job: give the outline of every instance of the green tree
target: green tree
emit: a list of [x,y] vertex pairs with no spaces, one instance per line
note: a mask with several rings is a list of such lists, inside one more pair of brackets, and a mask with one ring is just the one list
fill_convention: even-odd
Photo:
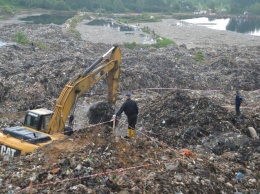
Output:
[[145,6],[145,0],[137,0],[136,5],[136,11],[141,12],[142,12]]
[[18,5],[19,5],[23,7],[31,7],[32,5],[32,1],[34,0],[21,0]]
[[55,2],[54,6],[53,4],[53,9],[58,10],[69,10],[69,6],[64,3],[66,2],[62,1],[57,1],[59,2]]
[[116,12],[124,12],[124,5],[122,1],[123,0],[114,0],[113,5],[115,13]]
[[257,3],[249,7],[248,11],[254,14],[260,15],[260,3]]
[[114,10],[113,5],[113,4],[112,0],[103,0],[101,1],[102,5],[102,7],[105,11],[106,10],[110,12],[113,12],[113,8]]
[[66,10],[72,9],[73,10],[77,10],[98,11],[102,10],[112,12],[123,12],[127,11],[144,12],[172,12],[183,11],[181,12],[193,11],[196,9],[213,9],[220,10],[224,8],[230,10],[230,13],[240,14],[244,12],[244,11],[248,11],[255,14],[259,14],[260,11],[259,6],[260,0],[0,0],[0,5],[3,9],[4,6],[10,7],[37,8],[49,9]]
[[215,1],[209,1],[207,4],[207,5],[210,9],[215,10],[216,5]]
[[[230,7],[230,13],[235,13],[235,14],[239,13],[243,13],[245,11],[249,10],[251,8],[256,6],[259,1],[259,0],[231,0]],[[258,10],[257,6],[255,10],[254,8],[254,12],[258,12]]]

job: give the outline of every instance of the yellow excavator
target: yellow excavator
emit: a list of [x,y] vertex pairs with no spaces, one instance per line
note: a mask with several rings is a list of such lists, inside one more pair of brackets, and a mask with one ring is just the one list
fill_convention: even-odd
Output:
[[[49,144],[53,141],[63,139],[73,133],[72,125],[74,117],[73,115],[78,98],[80,97],[96,83],[106,76],[108,88],[108,102],[114,104],[117,98],[118,83],[120,72],[121,56],[121,52],[118,46],[114,46],[91,65],[81,74],[77,76],[67,83],[57,100],[54,111],[41,108],[40,109],[28,110],[25,117],[23,126],[18,126],[6,128],[0,132],[0,153],[2,156],[13,157],[20,155],[24,155],[32,152],[39,147]],[[68,126],[64,125],[68,122]]]

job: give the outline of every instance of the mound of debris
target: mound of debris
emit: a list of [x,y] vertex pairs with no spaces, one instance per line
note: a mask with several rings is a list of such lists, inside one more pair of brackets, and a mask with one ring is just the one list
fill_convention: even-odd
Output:
[[[24,111],[30,108],[44,107],[53,108],[56,99],[67,82],[80,74],[111,47],[110,45],[89,43],[81,40],[77,37],[64,31],[59,25],[50,25],[16,24],[18,25],[7,25],[1,28],[0,39],[8,43],[7,45],[0,47],[0,90],[0,97],[2,103],[1,112],[13,112]],[[131,50],[121,47],[122,55],[121,77],[119,91],[131,91],[139,89],[152,88],[172,88],[202,90],[219,90],[232,91],[238,89],[249,90],[256,90],[260,88],[259,49],[258,47],[233,47],[192,49],[188,50],[181,46],[173,45],[166,48],[158,49],[151,48],[143,49]],[[20,31],[28,38],[29,44],[22,45],[13,43]],[[101,84],[97,84],[94,91],[96,93],[106,93],[106,87]],[[196,61],[195,58],[198,52],[203,54],[203,61]]]
[[244,115],[238,119],[233,114],[223,107],[217,102],[215,102],[204,96],[194,96],[192,92],[179,91],[177,90],[155,98],[142,109],[141,116],[143,121],[142,125],[147,126],[154,134],[158,134],[159,138],[161,134],[165,137],[161,140],[165,141],[171,145],[176,146],[176,142],[171,142],[172,136],[182,138],[183,143],[192,144],[197,144],[200,138],[204,138],[209,135],[214,136],[218,136],[220,133],[234,131],[243,131],[249,127],[254,127],[258,130],[260,123],[259,115],[257,114],[249,116]]
[[[173,45],[162,49],[146,48],[131,50],[122,47],[122,61],[119,94],[126,91],[131,91],[140,108],[136,138],[127,141],[115,135],[115,131],[108,125],[98,125],[102,122],[110,121],[115,109],[100,103],[78,122],[90,121],[96,127],[84,127],[63,141],[58,141],[37,150],[29,155],[16,158],[1,158],[0,167],[0,193],[118,193],[122,194],[135,193],[259,193],[259,170],[259,136],[260,128],[259,103],[260,74],[259,63],[259,47],[229,47],[188,49],[184,46]],[[53,108],[56,100],[66,83],[74,77],[80,74],[111,46],[103,44],[94,44],[83,41],[71,34],[66,33],[60,26],[23,24],[4,26],[0,32],[0,39],[10,43],[0,48],[0,128],[22,124],[25,110],[38,107]],[[95,88],[85,95],[82,105],[105,99],[107,88],[102,84],[96,84]],[[242,115],[238,118],[234,116],[234,91],[238,89],[242,89],[246,104],[242,109]],[[11,43],[19,32],[23,32],[31,44],[20,45]],[[202,61],[194,60],[199,50],[204,56]],[[122,104],[123,98],[120,94],[117,102]],[[84,112],[81,106],[79,111]]]
[[[187,92],[176,91],[162,95],[157,95],[155,100],[142,106],[139,125],[146,126],[138,130],[135,139],[126,140],[116,136],[110,126],[101,124],[97,126],[81,129],[66,139],[54,142],[47,146],[40,148],[28,156],[23,156],[2,162],[0,171],[1,179],[1,192],[27,193],[31,190],[34,193],[127,193],[210,193],[233,193],[237,192],[254,193],[259,191],[259,182],[260,140],[249,137],[241,130],[242,126],[247,127],[245,120],[250,117],[241,117],[239,123],[232,123],[233,116],[213,101],[205,97],[195,97]],[[259,126],[259,116],[255,115],[252,119]],[[101,102],[98,107],[104,108]]]
[[[88,121],[89,124],[96,124],[106,122],[110,120],[111,120],[112,116],[114,115],[115,111],[114,106],[113,108],[112,104],[105,102],[98,102],[90,107],[87,113]],[[112,123],[108,123],[106,124],[110,124]]]

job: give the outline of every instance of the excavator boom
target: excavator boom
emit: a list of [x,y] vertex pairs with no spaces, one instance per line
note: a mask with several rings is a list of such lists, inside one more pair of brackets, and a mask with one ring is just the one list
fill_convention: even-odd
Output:
[[[74,105],[79,97],[89,89],[96,83],[100,81],[105,75],[109,79],[107,80],[108,88],[108,102],[115,103],[117,96],[118,82],[120,69],[121,59],[121,54],[120,49],[116,46],[114,46],[105,54],[97,60],[80,75],[73,80],[66,84],[65,88],[62,91],[58,99],[55,107],[54,114],[49,124],[48,128],[47,133],[51,134],[63,132],[64,127],[69,114]],[[103,59],[111,52],[112,52],[109,59],[105,60]],[[105,62],[104,63],[100,65],[101,62]]]
[[[80,97],[96,83],[100,81],[103,77],[107,76],[108,94],[108,102],[115,103],[117,97],[118,81],[120,72],[121,56],[121,51],[116,45],[107,52],[97,60],[82,73],[66,84],[59,97],[57,100],[54,111],[41,108],[40,109],[28,110],[24,120],[24,126],[19,126],[6,128],[0,132],[0,155],[11,157],[17,156],[21,154],[24,155],[33,151],[39,147],[49,144],[54,140],[59,140],[64,138],[71,133],[65,132],[68,128],[72,130],[70,127],[64,127],[70,113],[74,113],[76,103],[78,98]],[[72,123],[73,115],[69,119]],[[106,58],[110,52],[110,57]]]

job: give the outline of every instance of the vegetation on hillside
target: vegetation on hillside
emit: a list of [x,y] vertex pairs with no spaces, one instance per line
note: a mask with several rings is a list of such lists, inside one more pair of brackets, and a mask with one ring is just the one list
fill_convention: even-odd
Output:
[[260,15],[260,1],[258,0],[231,0],[230,13],[237,14],[245,12],[247,12]]
[[29,40],[27,39],[26,35],[21,32],[18,32],[16,35],[16,37],[14,41],[21,44],[28,44]]
[[135,43],[137,42],[130,43],[126,43],[124,44],[126,48],[132,49],[150,47],[159,48],[168,47],[166,46],[177,44],[174,41],[163,37],[158,36],[160,35],[155,34],[153,30],[151,30],[147,27],[143,27],[145,28],[142,28],[142,31],[146,33],[151,35],[156,41],[156,43],[149,45],[139,45]]
[[165,13],[188,12],[192,12],[196,10],[206,10],[210,9],[214,12],[227,12],[231,13],[240,14],[247,12],[255,14],[260,14],[260,4],[259,0],[72,0],[8,0],[0,0],[0,8],[1,12],[6,12],[11,14],[13,7],[20,8],[38,8],[56,10],[75,10],[95,12],[102,13],[112,13],[135,12],[156,12]]
[[139,14],[141,15],[124,16],[121,17],[117,19],[117,22],[120,23],[133,23],[150,22],[160,22],[161,20],[161,19],[155,16],[152,16],[151,14],[144,12],[146,13]]

